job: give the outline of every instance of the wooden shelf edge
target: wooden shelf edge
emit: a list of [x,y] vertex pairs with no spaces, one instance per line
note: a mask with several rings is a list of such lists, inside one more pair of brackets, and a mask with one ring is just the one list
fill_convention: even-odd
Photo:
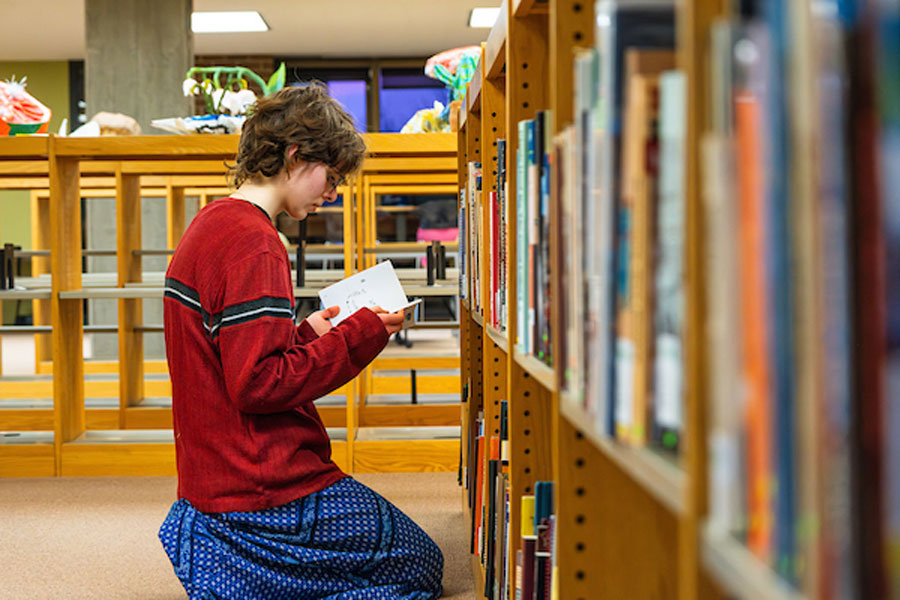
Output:
[[591,440],[605,456],[615,463],[639,485],[676,516],[682,516],[686,510],[684,501],[687,483],[686,475],[682,469],[672,464],[649,448],[628,446],[620,443],[606,435],[595,427],[595,419],[582,407],[577,405],[564,394],[560,394],[560,413],[579,431]]
[[483,328],[484,326],[483,318],[480,312],[472,312],[471,315],[472,320],[477,324]]
[[480,95],[482,82],[483,64],[483,52],[481,60],[480,58],[472,78],[469,83],[466,99],[466,103],[469,113],[480,112]]
[[514,349],[514,359],[520,366],[540,383],[543,387],[552,392],[557,391],[556,374],[554,370],[533,356],[521,353],[518,349]]
[[155,287],[112,287],[106,288],[98,287],[96,288],[85,288],[74,290],[65,290],[59,292],[59,299],[142,299],[163,298],[163,288]]
[[0,300],[47,300],[51,299],[51,289],[26,289],[20,290],[14,289],[10,290],[0,291]]
[[47,160],[49,151],[48,136],[5,136],[0,139],[0,157],[8,157],[13,160],[27,160],[32,159],[43,160]]
[[475,584],[475,598],[484,598],[483,592],[485,581],[485,570],[481,562],[480,556],[475,554],[471,554],[472,570],[473,577]]
[[549,3],[536,0],[513,0],[513,15],[518,18],[526,17],[530,15],[541,14],[548,14],[549,10]]
[[805,596],[777,576],[775,572],[761,561],[745,546],[725,532],[717,531],[707,523],[703,526],[701,534],[701,555],[702,564],[722,588],[741,599],[794,600],[805,600]]
[[492,80],[498,78],[505,72],[505,49],[507,40],[508,22],[507,2],[501,2],[500,12],[494,25],[490,31],[486,44],[484,53],[486,69],[485,72],[485,78]]
[[508,341],[505,334],[501,333],[492,326],[488,324],[484,328],[487,333],[489,338],[508,355]]

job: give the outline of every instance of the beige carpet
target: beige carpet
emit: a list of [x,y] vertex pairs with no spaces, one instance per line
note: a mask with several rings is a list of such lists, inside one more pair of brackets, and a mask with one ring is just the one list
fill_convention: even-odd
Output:
[[[174,600],[186,597],[157,538],[157,531],[175,497],[176,483],[174,478],[43,478],[39,479],[0,479],[0,599],[115,599]],[[454,473],[425,473],[421,474],[361,474],[356,478],[381,493],[414,519],[440,545],[445,557],[444,598],[467,600],[474,598],[474,586],[467,550],[467,529],[461,511],[461,493]]]

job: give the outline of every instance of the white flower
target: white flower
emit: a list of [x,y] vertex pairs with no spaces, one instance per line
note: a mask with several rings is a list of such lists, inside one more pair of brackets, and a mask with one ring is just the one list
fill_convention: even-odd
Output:
[[246,114],[248,108],[255,103],[256,97],[253,91],[248,89],[243,89],[236,92],[227,94],[224,103],[227,103],[228,109],[233,115],[237,115]]
[[231,93],[225,90],[220,88],[213,91],[209,94],[212,100],[213,108],[216,113],[221,113],[226,107],[223,96]]
[[187,78],[183,83],[183,92],[184,96],[190,96],[195,95],[199,88],[197,81],[192,78]]

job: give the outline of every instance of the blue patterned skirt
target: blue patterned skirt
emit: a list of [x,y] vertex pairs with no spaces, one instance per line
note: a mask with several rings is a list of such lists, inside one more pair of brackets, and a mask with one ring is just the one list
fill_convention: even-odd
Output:
[[440,597],[443,562],[441,551],[428,535],[403,513],[380,495],[349,476],[321,491],[278,507],[256,512],[202,513],[183,498],[175,502],[160,529],[159,536],[177,575],[191,599],[239,599],[428,600]]

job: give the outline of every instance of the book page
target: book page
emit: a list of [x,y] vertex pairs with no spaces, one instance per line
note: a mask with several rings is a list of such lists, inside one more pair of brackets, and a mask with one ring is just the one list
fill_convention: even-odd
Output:
[[409,302],[391,262],[386,260],[370,268],[350,276],[319,291],[319,297],[324,307],[339,306],[341,310],[339,314],[331,319],[331,323],[335,326],[361,308],[379,306],[389,312],[395,312],[415,305],[419,301]]

